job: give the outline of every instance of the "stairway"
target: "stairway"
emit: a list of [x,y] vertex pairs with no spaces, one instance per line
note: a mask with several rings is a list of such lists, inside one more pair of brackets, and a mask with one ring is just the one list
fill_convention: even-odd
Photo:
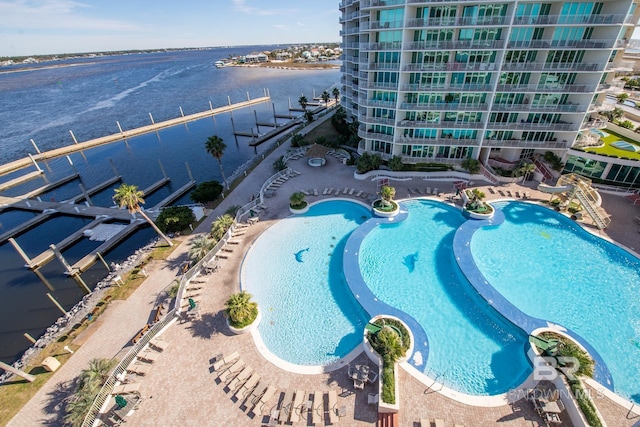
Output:
[[543,163],[538,160],[538,159],[534,158],[533,160],[534,164],[536,167],[537,171],[541,173],[543,176],[543,182],[549,179],[553,179],[553,175]]
[[398,427],[400,426],[398,413],[378,413],[377,427]]
[[596,206],[592,202],[582,190],[581,188],[576,188],[575,192],[575,196],[580,202],[582,206],[587,212],[591,217],[599,229],[605,229],[611,222],[610,218],[606,215],[602,209]]

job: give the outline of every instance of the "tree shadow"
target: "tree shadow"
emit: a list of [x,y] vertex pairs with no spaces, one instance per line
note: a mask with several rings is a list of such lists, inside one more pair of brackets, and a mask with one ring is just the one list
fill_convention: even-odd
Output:
[[57,383],[54,389],[47,393],[47,401],[43,409],[46,414],[54,416],[44,420],[39,420],[43,425],[60,426],[64,425],[64,417],[66,414],[66,408],[67,400],[74,395],[77,383],[77,378],[64,382]]
[[226,322],[222,310],[214,314],[212,313],[205,313],[198,319],[194,319],[190,321],[190,325],[186,328],[191,330],[192,336],[195,338],[211,339],[213,336],[221,333],[227,336],[231,336],[233,335],[230,330],[226,326]]

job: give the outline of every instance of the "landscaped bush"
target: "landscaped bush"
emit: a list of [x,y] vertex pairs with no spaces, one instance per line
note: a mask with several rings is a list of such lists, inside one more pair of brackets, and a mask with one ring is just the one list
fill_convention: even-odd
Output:
[[544,155],[544,160],[550,164],[553,170],[560,171],[563,169],[564,165],[561,160],[561,158],[554,153],[550,151],[546,151]]
[[402,170],[405,171],[430,172],[444,172],[449,171],[454,169],[453,165],[449,165],[440,163],[417,163],[415,164],[404,164]]
[[215,200],[219,197],[223,190],[223,186],[217,181],[206,181],[196,186],[196,187],[190,194],[191,200],[197,203],[205,203],[210,202]]
[[356,168],[358,173],[362,174],[370,171],[379,169],[382,162],[382,160],[380,156],[376,154],[375,155],[365,152],[359,158],[356,163]]
[[258,306],[256,302],[251,301],[252,295],[243,290],[238,293],[231,295],[225,304],[225,315],[228,319],[231,326],[237,329],[241,329],[248,326],[256,320],[258,313]]
[[374,324],[384,327],[376,333],[369,333],[368,336],[369,341],[374,350],[381,356],[383,361],[382,374],[382,401],[389,404],[395,404],[396,400],[395,395],[395,387],[394,366],[397,360],[403,357],[411,346],[410,335],[408,331],[401,322],[394,319],[384,318],[375,321]]
[[587,396],[585,391],[579,381],[571,382],[571,389],[578,403],[578,404],[588,423],[592,427],[602,427],[603,425],[591,400]]
[[163,209],[155,221],[159,229],[166,233],[172,233],[179,232],[188,228],[191,223],[195,221],[195,217],[191,209],[185,206],[172,206]]

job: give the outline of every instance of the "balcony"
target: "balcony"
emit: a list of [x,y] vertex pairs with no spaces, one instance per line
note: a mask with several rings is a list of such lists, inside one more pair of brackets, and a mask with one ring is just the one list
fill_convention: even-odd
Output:
[[402,42],[381,42],[377,43],[360,43],[360,50],[365,51],[374,51],[397,50],[402,50]]
[[568,148],[570,145],[567,140],[559,141],[527,141],[519,139],[508,139],[504,140],[494,139],[485,139],[483,142],[483,147],[504,148],[527,148],[536,149],[540,148],[557,149],[561,149]]
[[484,103],[467,103],[451,102],[449,103],[443,102],[437,103],[401,103],[399,109],[413,111],[446,111],[488,111],[488,104]]
[[478,50],[487,49],[502,49],[505,44],[505,40],[460,40],[456,41],[452,40],[446,41],[435,40],[433,41],[428,41],[412,42],[407,44],[406,50],[443,50],[466,49],[474,49]]
[[402,69],[405,71],[495,71],[497,65],[493,63],[462,63],[450,62],[452,63],[412,64],[407,65]]
[[391,108],[395,108],[397,103],[396,101],[388,101],[368,99],[363,97],[359,97],[358,100],[359,104],[366,107],[376,107]]
[[569,123],[527,123],[522,120],[520,123],[487,123],[487,129],[508,130],[538,131],[579,131],[579,124]]
[[364,9],[370,8],[385,7],[399,5],[404,5],[406,0],[360,0],[360,6],[361,10]]
[[419,28],[430,27],[445,27],[450,26],[454,27],[467,26],[494,26],[505,25],[507,22],[507,17],[491,16],[485,17],[452,17],[430,18],[422,19],[418,18],[410,19],[407,22],[406,26]]
[[444,91],[448,92],[471,91],[475,92],[492,91],[493,86],[489,84],[435,84],[431,85],[413,84],[403,84],[400,89],[401,91],[420,92],[440,92]]
[[366,131],[362,129],[358,129],[358,136],[361,138],[365,139],[382,141],[387,142],[393,142],[395,136],[371,131]]
[[607,71],[633,71],[634,67],[634,62],[632,61],[617,61],[613,62],[607,63],[606,68]]
[[426,145],[437,146],[480,146],[480,140],[471,138],[425,138],[417,138],[411,137],[404,136],[400,137],[398,142],[404,144]]
[[575,71],[591,71],[595,72],[603,70],[603,65],[599,63],[504,63],[502,66],[502,71],[568,71],[566,72]]
[[582,113],[586,112],[586,106],[581,106],[577,104],[556,105],[558,104],[550,105],[515,104],[494,104],[491,109],[493,111],[502,111],[525,112],[578,112]]
[[370,116],[362,115],[359,117],[359,121],[364,124],[380,124],[384,125],[393,126],[395,125],[395,119],[390,118],[372,117]]
[[391,90],[395,91],[398,90],[398,83],[380,82],[369,82],[365,85],[364,83],[362,86],[368,89],[378,89]]
[[624,24],[627,15],[590,15],[535,15],[516,17],[513,22],[513,25],[593,25],[597,24],[612,25]]
[[484,126],[483,122],[467,122],[445,121],[405,120],[399,120],[397,126],[404,128],[436,129],[483,129]]
[[393,71],[397,71],[401,68],[399,63],[365,63],[365,64],[360,67],[367,70],[369,70],[373,71],[378,70]]
[[404,28],[404,21],[390,21],[384,22],[376,21],[372,21],[367,23],[363,23],[361,27],[363,31],[371,30],[390,29]]
[[506,44],[508,49],[546,49],[565,48],[596,49],[608,49],[613,47],[615,40],[611,39],[591,39],[587,40],[532,40],[510,41]]
[[521,84],[523,85],[515,84],[499,84],[495,87],[497,92],[524,92],[547,93],[593,93],[597,88],[593,85],[579,85],[575,84],[555,85],[531,85]]

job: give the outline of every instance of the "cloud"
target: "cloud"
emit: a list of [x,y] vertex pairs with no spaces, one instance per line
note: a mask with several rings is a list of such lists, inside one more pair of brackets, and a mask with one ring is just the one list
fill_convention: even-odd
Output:
[[247,5],[247,0],[232,0],[235,10],[244,13],[252,15],[268,16],[277,15],[287,15],[296,12],[292,9],[264,9]]
[[57,30],[82,30],[113,31],[118,32],[136,30],[140,29],[137,25],[124,21],[105,19],[88,15],[84,12],[93,10],[91,5],[69,0],[30,0],[4,1],[0,0],[0,14],[3,18],[3,29],[34,30],[42,31]]
[[297,22],[297,26],[303,27],[307,26],[305,24],[301,22]]
[[274,24],[273,27],[279,29],[285,29],[286,27],[285,25],[279,24]]

